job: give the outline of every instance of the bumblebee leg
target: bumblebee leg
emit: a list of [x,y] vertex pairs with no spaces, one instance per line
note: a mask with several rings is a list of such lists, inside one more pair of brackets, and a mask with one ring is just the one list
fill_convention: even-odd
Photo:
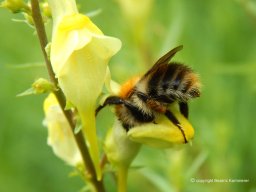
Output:
[[154,117],[153,113],[146,113],[142,111],[136,106],[129,102],[125,101],[123,103],[127,110],[129,110],[130,114],[133,118],[134,123],[124,123],[122,124],[126,131],[130,131],[128,130],[135,126],[135,123],[142,123],[151,122],[153,121],[155,117]]
[[124,103],[123,99],[119,98],[121,97],[115,96],[111,96],[107,98],[103,104],[103,105],[98,106],[95,112],[95,116],[97,116],[98,112],[102,109],[107,105],[115,105],[122,104]]
[[185,115],[183,116],[186,117],[188,119],[189,112],[188,103],[186,102],[180,102],[179,105],[179,107],[181,114]]
[[175,117],[171,111],[167,110],[166,109],[165,115],[168,119],[176,125],[180,130],[184,138],[185,143],[187,143],[188,142],[186,138],[185,133],[179,122],[176,117]]

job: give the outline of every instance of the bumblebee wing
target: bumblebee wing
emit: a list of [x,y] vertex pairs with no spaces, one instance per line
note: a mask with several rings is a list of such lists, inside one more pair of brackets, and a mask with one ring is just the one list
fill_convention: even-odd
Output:
[[168,63],[175,54],[179,51],[183,49],[183,45],[181,45],[171,50],[159,59],[157,61],[152,67],[142,78],[143,79],[145,78],[160,67],[162,65],[168,64]]
[[187,102],[188,99],[200,96],[200,84],[198,76],[192,71],[192,69],[185,65],[178,63],[173,62],[169,63],[169,60],[174,56],[176,52],[182,49],[182,46],[179,46],[170,51],[165,55],[159,59],[156,63],[141,79],[136,85],[136,90],[156,101],[167,103],[171,103],[176,100],[180,102]]

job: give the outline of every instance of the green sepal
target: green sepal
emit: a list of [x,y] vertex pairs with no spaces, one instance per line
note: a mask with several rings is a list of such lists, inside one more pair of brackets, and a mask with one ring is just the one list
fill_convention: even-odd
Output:
[[86,15],[91,18],[97,16],[102,13],[102,9],[98,9],[91,11],[85,14]]
[[30,9],[28,5],[22,0],[4,0],[6,1],[2,1],[0,4],[0,7],[6,8],[7,9],[13,13],[28,12],[30,12]]
[[54,91],[56,91],[57,90],[53,84],[47,80],[43,78],[40,78],[36,80],[32,85],[32,87],[17,95],[18,97],[23,96],[34,95],[38,94],[47,93]]
[[30,88],[26,90],[21,93],[20,93],[15,96],[20,97],[25,96],[32,95],[36,94],[35,90],[32,88]]
[[65,110],[70,110],[75,108],[75,107],[70,101],[66,101]]
[[76,128],[75,126],[74,133],[76,134],[80,132],[82,130],[83,126],[81,121],[80,118],[78,118],[76,124]]

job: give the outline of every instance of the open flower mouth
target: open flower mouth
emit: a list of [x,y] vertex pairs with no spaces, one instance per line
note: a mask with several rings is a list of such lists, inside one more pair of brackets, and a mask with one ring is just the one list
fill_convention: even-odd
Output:
[[189,142],[194,136],[194,130],[192,126],[188,120],[178,111],[175,106],[177,104],[173,104],[170,109],[177,119],[178,119],[179,123],[179,127],[169,120],[169,119],[162,115],[158,116],[156,120],[156,123],[148,123],[138,126],[136,126],[129,130],[127,134],[130,139],[136,142],[142,143],[153,147],[161,148],[165,148],[172,147],[176,145]]

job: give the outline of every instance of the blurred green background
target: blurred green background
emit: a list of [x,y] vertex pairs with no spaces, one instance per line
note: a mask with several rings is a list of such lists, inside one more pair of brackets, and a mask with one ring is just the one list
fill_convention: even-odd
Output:
[[[186,63],[200,74],[203,85],[201,98],[195,100],[190,103],[190,119],[196,131],[193,145],[178,149],[162,150],[144,147],[132,165],[144,167],[140,169],[132,169],[129,174],[128,191],[146,191],[151,192],[158,191],[162,192],[183,191],[187,192],[198,191],[214,192],[218,191],[237,192],[245,191],[256,192],[256,145],[254,141],[256,134],[255,120],[256,116],[256,0],[207,0],[176,0],[164,1],[159,0],[151,1],[148,14],[138,15],[134,19],[126,15],[117,0],[80,0],[79,2],[81,12],[87,13],[101,8],[101,13],[92,19],[105,34],[117,37],[124,43],[121,50],[111,61],[110,65],[113,78],[121,83],[130,77],[144,72],[164,53],[178,45],[184,45],[184,49],[176,55],[175,60]],[[21,97],[17,98],[17,94],[27,89],[36,78],[47,77],[38,41],[33,29],[24,24],[11,21],[12,18],[21,18],[1,8],[0,13],[0,120],[0,192],[7,192],[17,191],[22,192],[40,192],[79,191],[83,186],[83,182],[78,178],[69,176],[72,169],[54,155],[50,147],[46,145],[47,129],[42,126],[43,117],[42,103],[46,95]],[[105,109],[98,117],[98,130],[102,137],[106,130],[106,124],[110,127],[113,119],[109,113],[110,109]],[[199,183],[198,179],[245,179],[249,181],[244,183],[235,182],[219,183]],[[115,191],[115,185],[111,177],[107,177],[105,183],[109,191]],[[141,14],[139,1],[134,1],[134,12],[138,9]],[[32,65],[29,67],[21,67],[25,64]]]

